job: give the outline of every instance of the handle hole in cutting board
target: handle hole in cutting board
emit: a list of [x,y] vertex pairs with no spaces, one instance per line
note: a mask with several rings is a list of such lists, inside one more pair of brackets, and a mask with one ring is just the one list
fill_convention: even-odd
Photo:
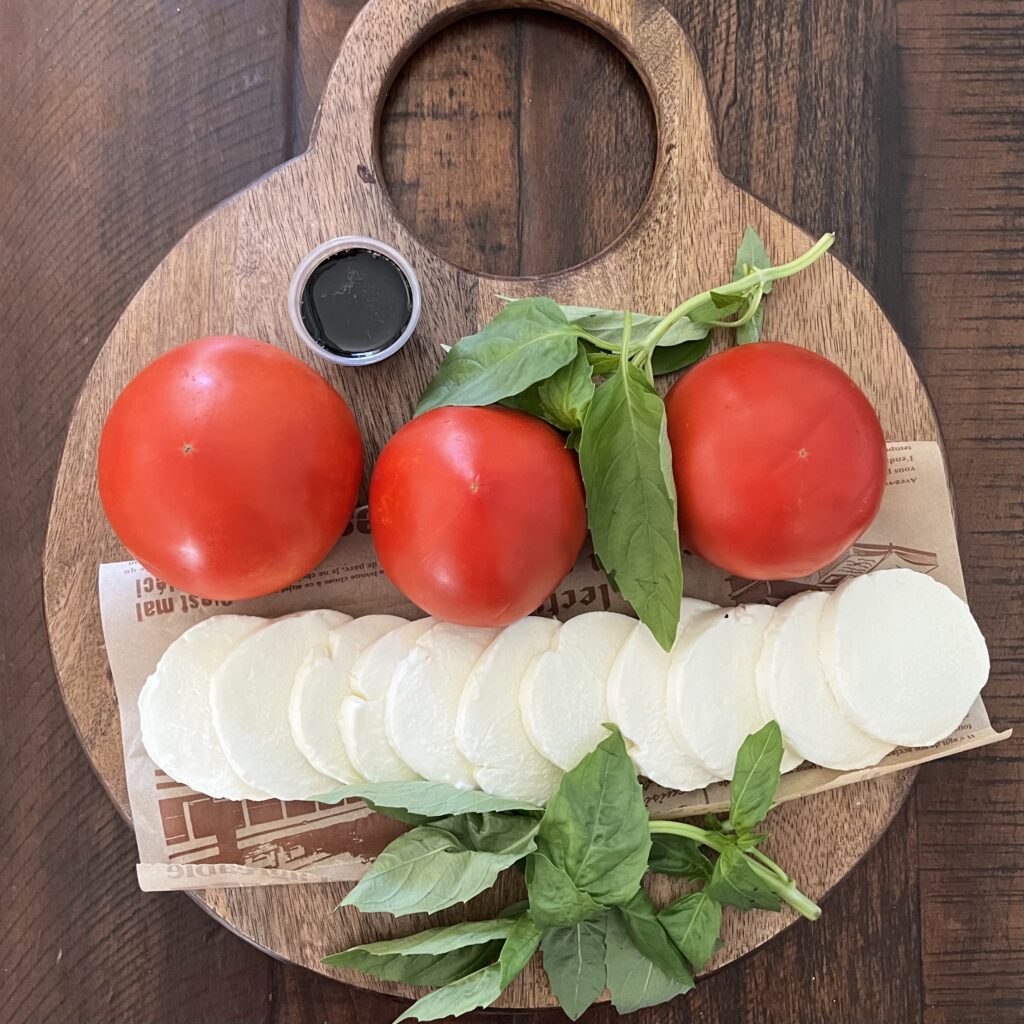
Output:
[[[521,11],[480,14],[458,21],[424,43],[400,69],[383,108],[379,132],[379,161],[395,207],[412,232],[447,260],[473,271],[504,276],[544,274],[573,266],[601,252],[628,228],[651,188],[656,148],[655,118],[646,89],[628,59],[611,43],[581,23],[559,15]],[[568,142],[579,139],[582,126],[585,146]]]

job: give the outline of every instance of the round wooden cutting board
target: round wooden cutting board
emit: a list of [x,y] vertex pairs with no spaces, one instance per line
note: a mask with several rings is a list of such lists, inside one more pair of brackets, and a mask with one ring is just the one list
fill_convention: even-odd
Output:
[[[441,346],[477,329],[500,309],[497,295],[548,294],[560,302],[665,313],[685,297],[729,277],[738,240],[748,222],[759,231],[776,263],[792,258],[811,244],[811,237],[728,181],[720,173],[703,80],[694,53],[679,24],[654,0],[558,0],[505,4],[473,0],[372,0],[354,22],[330,77],[310,150],[215,209],[189,232],[137,293],[99,354],[73,414],[51,510],[44,571],[46,609],[55,665],[68,710],[96,770],[126,818],[128,807],[117,707],[103,646],[96,583],[97,564],[126,557],[99,508],[94,463],[101,426],[114,397],[143,366],[182,341],[208,334],[235,333],[270,340],[313,365],[352,403],[372,460],[391,434],[406,421],[441,357]],[[385,190],[375,142],[382,99],[405,59],[425,38],[463,15],[503,6],[533,6],[575,17],[610,39],[633,62],[649,93],[658,128],[658,154],[651,192],[630,227],[608,250],[583,265],[538,279],[489,278],[454,267],[408,233]],[[285,305],[290,277],[304,255],[326,239],[342,234],[369,234],[393,245],[406,255],[420,276],[424,299],[420,329],[402,352],[379,366],[340,369],[317,359],[295,337]],[[766,315],[767,332],[819,351],[846,369],[866,391],[891,439],[939,439],[928,397],[896,333],[864,286],[838,260],[827,256],[809,270],[775,288]],[[334,909],[346,888],[342,883],[200,892],[195,897],[237,933],[278,956],[359,985],[410,996],[412,989],[320,966],[319,957],[354,943],[416,930],[423,922]],[[901,805],[914,776],[905,772],[783,805],[770,816],[770,851],[815,899],[827,893],[871,847]],[[720,967],[771,938],[793,920],[791,915],[756,912],[726,915],[725,947],[710,966]],[[536,959],[498,1005],[532,1007],[554,1005]],[[487,916],[512,899],[513,879],[501,890],[440,917]],[[661,878],[655,898],[666,899],[673,887]]]

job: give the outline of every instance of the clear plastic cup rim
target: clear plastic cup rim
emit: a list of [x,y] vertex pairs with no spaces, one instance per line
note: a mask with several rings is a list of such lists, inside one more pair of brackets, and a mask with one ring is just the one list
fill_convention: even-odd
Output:
[[[377,239],[367,236],[352,235],[333,238],[316,247],[299,264],[291,280],[288,296],[288,309],[293,328],[304,343],[319,356],[336,364],[352,366],[368,365],[383,361],[401,349],[413,334],[420,318],[422,297],[418,278],[408,260],[393,247]],[[363,353],[344,355],[332,352],[317,342],[308,331],[302,319],[301,310],[302,295],[309,277],[315,268],[332,255],[353,249],[362,249],[379,253],[392,261],[399,269],[407,281],[411,297],[411,310],[407,324],[397,339],[384,348]]]

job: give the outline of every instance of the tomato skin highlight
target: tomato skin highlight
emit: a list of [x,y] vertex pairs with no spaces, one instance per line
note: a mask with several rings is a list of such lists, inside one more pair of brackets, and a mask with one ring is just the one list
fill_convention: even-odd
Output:
[[585,499],[576,459],[558,432],[537,418],[500,407],[444,407],[425,413],[402,427],[385,446],[374,469],[370,486],[370,526],[381,569],[407,597],[430,614],[447,621],[474,626],[503,626],[535,611],[570,570],[586,536]]
[[740,577],[767,580],[797,578],[818,571],[842,554],[862,534],[879,510],[887,474],[887,451],[879,418],[865,395],[841,368],[814,352],[784,342],[761,342],[733,348],[712,356],[685,374],[669,391],[666,402],[682,543],[706,560]]
[[154,574],[178,589],[216,600],[237,600],[271,593],[298,580],[316,566],[331,549],[351,518],[363,474],[363,447],[356,422],[345,400],[315,371],[282,349],[254,339],[226,336],[199,339],[173,349],[142,370],[114,402],[103,429],[97,458],[100,498],[112,528],[129,552]]

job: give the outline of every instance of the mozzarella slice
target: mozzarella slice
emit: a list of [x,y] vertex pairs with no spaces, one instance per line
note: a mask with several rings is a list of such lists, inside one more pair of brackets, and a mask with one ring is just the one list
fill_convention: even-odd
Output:
[[342,738],[353,765],[367,780],[374,782],[415,780],[421,777],[400,758],[387,737],[385,722],[387,692],[399,664],[410,652],[418,639],[437,622],[432,618],[424,618],[409,623],[383,636],[364,650],[355,664],[350,680],[352,693],[343,699],[339,721]]
[[530,740],[543,756],[564,770],[570,770],[608,735],[602,724],[608,721],[607,682],[614,661],[636,624],[636,619],[614,612],[589,612],[568,620],[559,630],[556,647],[535,659],[523,679],[519,696],[523,723]]
[[476,784],[472,766],[460,752],[455,742],[455,727],[460,697],[467,679],[486,648],[498,634],[498,629],[465,627],[439,621],[419,637],[409,654],[399,663],[387,694],[385,724],[388,739],[402,760],[425,778],[463,788],[474,788]]
[[[621,730],[638,771],[660,785],[683,791],[702,788],[717,780],[697,760],[692,753],[678,742],[669,727],[667,715],[667,679],[671,654],[664,650],[646,626],[638,621],[615,660],[608,678],[607,700],[610,719]],[[675,644],[679,643],[689,623],[699,614],[716,610],[716,606],[708,602],[683,597]]]
[[768,605],[744,605],[703,614],[693,621],[672,654],[668,675],[667,700],[669,725],[679,744],[692,752],[708,772],[720,779],[731,779],[737,753],[743,739],[765,724],[756,695],[755,671],[764,633],[775,611]]
[[316,770],[295,744],[288,719],[289,698],[299,669],[311,652],[327,655],[330,630],[349,622],[351,617],[335,611],[319,610],[290,615],[276,620],[245,639],[227,656],[214,675],[211,690],[214,726],[229,762],[245,782],[283,800],[305,800],[336,787],[335,779]]
[[519,706],[519,684],[533,660],[556,645],[560,625],[556,620],[531,616],[506,627],[488,647],[471,673],[461,696],[456,723],[456,743],[464,757],[474,765],[474,775],[477,787],[492,795],[544,804],[557,788],[562,772],[533,746],[522,723]]
[[826,678],[843,715],[858,728],[882,742],[910,746],[928,746],[950,735],[960,724],[988,679],[990,664],[985,641],[967,605],[949,589],[926,574],[907,569],[882,570],[844,581],[829,598],[821,617],[821,651]]
[[142,741],[151,759],[170,777],[198,792],[215,798],[260,800],[268,797],[267,793],[243,781],[228,762],[214,729],[210,692],[213,675],[228,655],[246,638],[266,625],[267,620],[258,617],[238,615],[219,615],[195,624],[170,645],[145,683],[139,697]]
[[289,701],[289,721],[296,746],[317,770],[343,783],[353,783],[363,778],[350,759],[340,730],[339,719],[343,700],[350,692],[350,679],[353,667],[365,647],[409,621],[393,615],[367,615],[355,619],[330,632],[327,654],[311,652],[297,673]]
[[810,591],[795,595],[781,604],[765,633],[763,647],[756,671],[757,692],[764,717],[778,722],[787,744],[803,758],[815,764],[838,770],[850,770],[876,764],[893,748],[892,744],[881,742],[858,729],[843,716],[827,682],[820,654],[820,628],[822,612],[830,597],[826,593]]

